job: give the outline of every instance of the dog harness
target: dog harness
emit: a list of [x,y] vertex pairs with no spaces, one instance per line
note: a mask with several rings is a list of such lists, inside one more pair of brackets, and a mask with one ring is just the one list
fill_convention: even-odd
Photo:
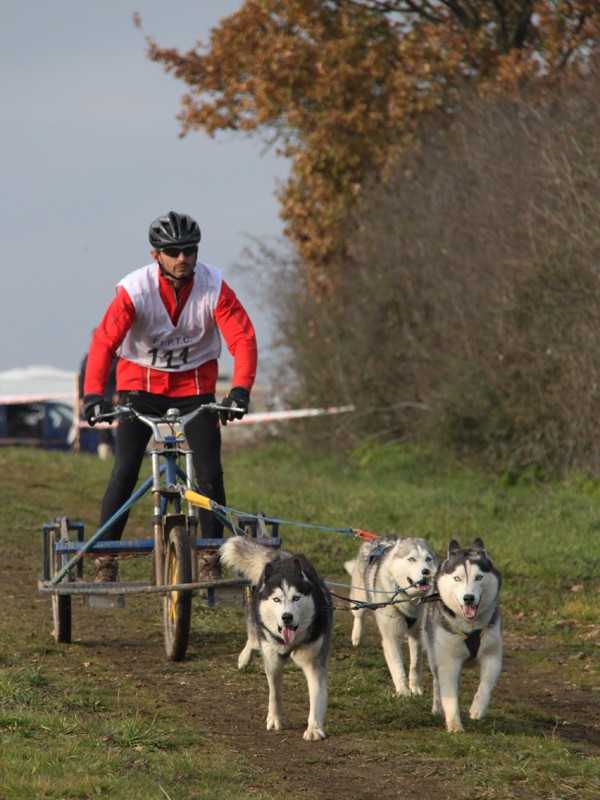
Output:
[[480,629],[467,633],[457,629],[454,630],[463,637],[471,658],[476,658],[480,647],[482,637],[489,625],[489,624]]
[[369,552],[368,560],[368,564],[371,565],[374,560],[380,557],[386,553],[393,545],[393,543],[388,542],[380,545],[379,542],[376,547]]
[[[488,623],[481,628],[467,633],[454,626],[442,614],[442,623],[448,632],[457,634],[462,637],[469,652],[469,656],[472,660],[477,657],[480,648],[481,640],[488,627],[496,621],[497,617],[497,609]],[[444,605],[444,609],[453,616],[456,615]]]

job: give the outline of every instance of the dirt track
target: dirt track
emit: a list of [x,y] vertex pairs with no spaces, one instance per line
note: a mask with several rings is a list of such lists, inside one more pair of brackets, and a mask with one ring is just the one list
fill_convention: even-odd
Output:
[[[165,659],[159,625],[150,625],[130,607],[113,613],[108,624],[105,612],[74,609],[74,644],[70,646],[81,662],[93,662],[116,686],[121,676],[156,697],[156,710],[177,708],[182,723],[220,740],[265,773],[265,785],[278,788],[285,795],[285,786],[293,787],[293,792],[327,800],[397,800],[425,794],[446,798],[447,780],[454,780],[447,764],[442,764],[432,755],[411,751],[410,731],[399,731],[398,719],[393,721],[394,746],[383,748],[373,745],[359,715],[354,717],[340,703],[330,703],[327,719],[328,739],[318,743],[307,743],[302,740],[307,711],[307,698],[302,676],[286,671],[284,680],[285,730],[279,733],[265,731],[267,685],[258,659],[246,674],[236,671],[236,656],[243,643],[243,630],[236,636],[198,631],[194,621],[187,661],[175,665]],[[555,664],[541,661],[546,666],[532,675],[522,654],[534,647],[543,648],[543,642],[519,641],[509,635],[506,640],[505,666],[496,694],[497,702],[510,702],[511,695],[531,705],[540,721],[540,735],[558,736],[568,746],[590,755],[600,755],[600,723],[597,706],[591,707],[585,691],[562,683]],[[31,574],[11,585],[19,609],[27,608],[25,626],[46,625],[50,630],[50,603],[47,597],[37,596],[32,603]],[[333,656],[332,669],[343,669],[344,650],[349,647],[347,632],[341,631]],[[513,788],[507,797],[532,798],[532,786],[523,786],[523,794]],[[347,626],[350,620],[342,618],[336,625]],[[6,575],[0,575],[0,585],[7,582]]]

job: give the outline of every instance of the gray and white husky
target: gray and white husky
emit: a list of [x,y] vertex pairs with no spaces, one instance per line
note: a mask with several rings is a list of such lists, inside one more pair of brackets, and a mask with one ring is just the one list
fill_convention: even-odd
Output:
[[484,717],[502,665],[502,622],[498,599],[501,577],[486,552],[484,542],[478,537],[471,548],[462,549],[455,539],[450,542],[446,559],[440,564],[435,579],[435,589],[439,596],[439,601],[426,604],[422,621],[423,640],[433,675],[433,714],[443,711],[448,732],[464,731],[460,717],[458,697],[461,672],[464,664],[470,660],[479,664],[480,682],[470,708],[470,719],[480,720]]
[[333,608],[330,594],[319,574],[303,555],[274,550],[242,536],[228,538],[220,549],[222,563],[247,578],[253,585],[252,601],[246,607],[248,639],[238,659],[238,668],[243,669],[249,664],[253,650],[261,651],[269,688],[267,730],[282,730],[282,672],[289,656],[302,668],[307,681],[310,707],[308,722],[303,738],[308,741],[315,741],[325,738],[324,722],[328,697],[328,666],[333,620]]
[[[435,554],[424,539],[384,536],[362,544],[355,559],[344,564],[351,577],[350,599],[355,602],[382,603],[392,600],[400,601],[374,609],[374,614],[381,636],[384,653],[397,695],[422,694],[422,651],[418,621],[422,611],[420,599],[430,594],[433,588],[433,579],[436,568]],[[363,630],[363,618],[366,608],[352,609],[354,617],[351,639],[354,646],[359,646]],[[408,683],[403,661],[402,644],[408,636],[410,660]]]

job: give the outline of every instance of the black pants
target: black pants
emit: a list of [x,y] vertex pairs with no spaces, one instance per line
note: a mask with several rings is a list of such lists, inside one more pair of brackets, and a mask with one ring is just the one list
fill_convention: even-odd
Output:
[[[116,429],[114,466],[102,501],[100,522],[101,526],[111,518],[130,497],[136,487],[142,463],[151,434],[150,427],[138,420],[133,418],[121,421]],[[217,412],[203,412],[195,417],[186,427],[186,439],[193,452],[195,483],[203,494],[222,505],[226,503],[221,460],[221,433]],[[214,394],[172,398],[141,392],[132,392],[122,396],[121,402],[125,405],[128,401],[141,413],[152,415],[162,415],[170,408],[176,407],[184,414],[207,402],[215,402]],[[200,509],[200,525],[203,538],[220,538],[223,534],[223,525],[211,511]],[[128,517],[126,512],[110,526],[102,538],[113,541],[121,539]]]

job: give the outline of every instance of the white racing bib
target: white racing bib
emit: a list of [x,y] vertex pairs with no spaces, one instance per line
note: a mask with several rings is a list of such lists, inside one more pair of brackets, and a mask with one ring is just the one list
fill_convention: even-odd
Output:
[[154,263],[135,271],[124,277],[116,287],[122,287],[127,291],[135,308],[136,317],[120,348],[120,356],[143,367],[172,372],[196,368],[210,360],[218,358],[221,352],[221,338],[213,316],[220,294],[222,282],[221,269],[198,262],[195,267],[193,287],[176,326],[172,322],[160,296],[159,287],[159,267]]

